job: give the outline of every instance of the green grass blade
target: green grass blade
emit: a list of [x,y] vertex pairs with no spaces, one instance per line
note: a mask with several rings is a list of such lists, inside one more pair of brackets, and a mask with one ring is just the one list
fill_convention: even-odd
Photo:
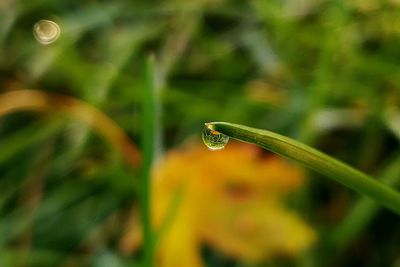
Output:
[[4,164],[5,161],[11,158],[28,147],[40,142],[56,134],[61,131],[65,124],[65,121],[61,120],[53,121],[48,125],[45,128],[42,123],[36,124],[32,126],[26,127],[20,130],[16,133],[6,139],[2,137],[0,140],[0,164]]
[[141,170],[141,194],[142,222],[144,246],[144,266],[149,267],[153,266],[153,233],[151,227],[151,182],[150,177],[154,156],[155,144],[154,146],[155,128],[155,99],[154,88],[155,76],[154,57],[150,56],[147,60],[146,65],[146,88],[143,97],[143,112],[142,135],[142,146],[143,158]]
[[257,129],[241,125],[223,122],[214,122],[205,124],[211,129],[227,135],[237,140],[257,145],[280,155],[296,161],[307,167],[312,169],[339,182],[363,195],[368,197],[379,203],[400,215],[400,193],[388,186],[353,168],[348,165],[304,144],[284,136],[265,130]]

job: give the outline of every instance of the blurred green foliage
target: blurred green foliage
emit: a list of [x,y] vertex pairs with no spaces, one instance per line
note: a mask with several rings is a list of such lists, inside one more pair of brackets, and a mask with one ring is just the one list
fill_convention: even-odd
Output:
[[[146,95],[146,58],[153,53],[156,59],[155,112],[156,122],[155,144],[158,155],[194,135],[198,136],[205,121],[229,121],[277,131],[312,145],[392,184],[399,185],[398,157],[400,125],[400,2],[396,0],[319,1],[315,0],[269,1],[260,0],[246,1],[202,0],[188,1],[103,1],[1,0],[0,5],[0,92],[31,88],[73,96],[99,108],[124,129],[135,143],[142,144],[143,99]],[[138,201],[139,176],[95,133],[81,123],[43,113],[19,112],[0,117],[0,266],[136,266],[141,255],[140,249],[135,255],[124,255],[119,248],[119,239],[126,230],[127,213]],[[322,179],[311,179],[305,188],[287,201],[300,212],[319,230],[320,240],[314,249],[296,261],[278,260],[259,266],[400,266],[400,229],[398,217],[358,198],[340,186]],[[33,24],[42,19],[53,20],[61,26],[61,36],[54,44],[42,45],[32,35]],[[245,266],[205,248],[205,257],[210,266]]]

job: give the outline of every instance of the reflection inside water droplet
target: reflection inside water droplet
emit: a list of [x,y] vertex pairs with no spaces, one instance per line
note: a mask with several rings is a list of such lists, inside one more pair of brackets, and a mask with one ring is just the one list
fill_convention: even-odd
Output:
[[44,44],[50,44],[56,41],[60,35],[61,30],[57,23],[54,22],[49,20],[41,20],[34,24],[33,31],[34,36],[39,43]]
[[202,132],[202,138],[205,145],[211,150],[219,150],[223,149],[228,142],[229,141],[229,137],[228,136],[211,129],[207,126],[205,126]]

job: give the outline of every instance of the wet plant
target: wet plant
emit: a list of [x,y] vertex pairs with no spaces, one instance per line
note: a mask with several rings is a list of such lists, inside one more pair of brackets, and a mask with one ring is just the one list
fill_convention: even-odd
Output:
[[206,123],[206,127],[216,135],[227,135],[234,139],[245,142],[254,144],[278,154],[301,163],[301,164],[337,181],[361,194],[366,196],[383,205],[399,215],[400,215],[400,193],[389,186],[384,184],[338,160],[327,155],[315,149],[304,144],[284,136],[265,130],[257,129],[237,124],[222,122]]

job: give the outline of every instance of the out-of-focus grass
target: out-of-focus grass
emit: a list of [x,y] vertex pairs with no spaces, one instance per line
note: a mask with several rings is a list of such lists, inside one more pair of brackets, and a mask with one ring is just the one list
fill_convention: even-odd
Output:
[[142,100],[143,106],[143,117],[142,130],[143,146],[142,144],[143,159],[141,169],[141,188],[140,192],[141,200],[141,211],[143,235],[143,241],[144,255],[143,264],[150,267],[154,265],[154,235],[152,229],[151,204],[151,176],[155,152],[156,124],[155,126],[156,118],[156,105],[155,101],[156,89],[155,84],[157,80],[154,55],[151,55],[146,62],[146,85]]
[[[0,89],[2,93],[13,90],[31,88],[68,95],[80,99],[104,112],[140,146],[146,142],[142,133],[147,122],[142,112],[146,95],[146,56],[153,52],[157,61],[156,123],[160,130],[154,143],[156,155],[181,143],[190,136],[199,135],[204,121],[230,121],[276,131],[305,142],[341,159],[376,177],[385,177],[386,162],[396,157],[399,148],[397,110],[400,103],[400,76],[398,43],[400,36],[400,5],[395,0],[341,1],[271,1],[257,0],[248,2],[216,0],[192,1],[110,1],[63,2],[46,0],[20,1],[5,0],[0,2]],[[129,211],[138,204],[141,178],[85,124],[46,114],[24,112],[0,117],[0,266],[120,266],[137,265],[144,251],[138,250],[134,255],[125,255],[119,246],[120,239],[129,229],[125,228]],[[320,236],[317,247],[295,261],[277,259],[259,265],[301,266],[394,266],[400,257],[398,243],[400,232],[398,218],[387,212],[366,204],[336,184],[320,179],[310,179],[302,190],[289,196],[288,203],[303,215],[317,230]],[[55,43],[45,46],[36,42],[32,33],[33,24],[43,18],[58,22],[63,32]],[[245,266],[245,263],[232,262],[220,253],[205,248],[205,257],[210,266]],[[390,181],[398,181],[398,173],[389,167]],[[356,215],[361,204],[366,213]]]

